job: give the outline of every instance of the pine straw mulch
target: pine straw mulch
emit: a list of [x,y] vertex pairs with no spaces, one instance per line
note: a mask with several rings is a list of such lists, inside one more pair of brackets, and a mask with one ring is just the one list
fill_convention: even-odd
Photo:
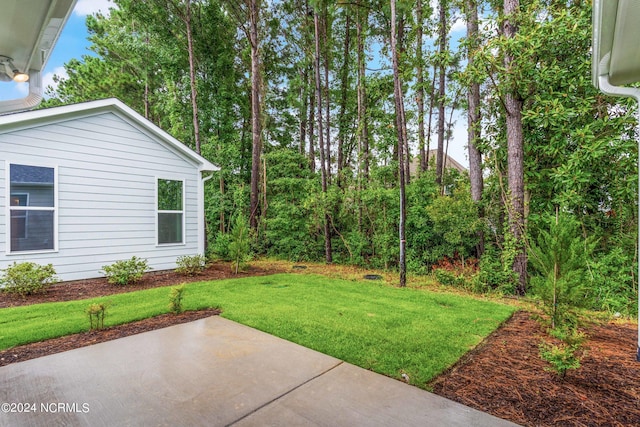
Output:
[[[636,337],[636,325],[626,323],[610,323],[591,326],[587,331],[589,338],[585,345],[588,349],[580,370],[569,372],[564,380],[545,370],[546,364],[538,357],[538,345],[545,335],[543,329],[528,312],[522,311],[517,313],[474,350],[469,353],[451,369],[434,380],[430,385],[437,394],[525,426],[640,426],[640,363],[635,361]],[[53,285],[45,294],[24,298],[0,293],[0,308],[46,302],[82,299],[161,286],[168,286],[186,282],[272,274],[291,270],[280,264],[268,267],[252,267],[236,276],[228,263],[214,263],[201,275],[190,279],[172,272],[151,273],[134,286],[121,287],[110,285],[103,279],[84,280]],[[218,310],[202,310],[173,315],[168,314],[132,323],[16,347],[0,352],[0,366],[47,355],[218,314]]]
[[543,328],[528,312],[520,311],[485,340],[483,344],[463,357],[452,369],[435,379],[431,384],[435,393],[466,405],[525,426],[640,426],[640,363],[635,360],[637,330],[634,324],[610,323],[590,326],[587,330],[589,338],[585,345],[587,350],[578,371],[569,371],[563,380],[556,373],[545,371],[547,364],[540,359],[538,346],[542,339],[550,341]]

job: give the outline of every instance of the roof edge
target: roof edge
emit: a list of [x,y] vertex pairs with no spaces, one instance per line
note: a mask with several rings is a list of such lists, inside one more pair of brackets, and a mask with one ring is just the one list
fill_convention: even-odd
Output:
[[36,110],[27,111],[0,116],[0,133],[40,124],[45,124],[57,121],[66,120],[109,112],[114,112],[143,130],[166,142],[180,153],[191,159],[199,165],[199,170],[203,172],[217,171],[219,168],[156,125],[116,98],[105,99]]

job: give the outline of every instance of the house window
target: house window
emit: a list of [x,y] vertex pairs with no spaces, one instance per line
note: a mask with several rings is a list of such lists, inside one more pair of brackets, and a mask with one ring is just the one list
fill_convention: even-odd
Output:
[[9,198],[10,224],[9,228],[10,242],[10,252],[55,250],[55,219],[56,215],[55,196],[55,168],[41,167],[17,164],[10,164],[9,170],[10,192]]
[[179,244],[184,243],[184,181],[177,180],[157,179],[157,218],[158,244]]
[[[17,211],[11,215],[11,233],[13,238],[18,239],[26,239],[27,235],[26,231],[27,229],[27,215],[26,211]],[[28,206],[28,193],[19,194],[21,193],[12,193],[10,196],[10,206]]]

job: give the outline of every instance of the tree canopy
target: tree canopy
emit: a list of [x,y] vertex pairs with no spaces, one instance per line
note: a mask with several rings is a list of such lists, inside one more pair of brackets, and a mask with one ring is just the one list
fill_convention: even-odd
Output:
[[[527,248],[547,227],[548,217],[559,211],[577,221],[575,231],[597,243],[588,260],[595,304],[620,307],[638,290],[633,264],[637,263],[636,150],[632,105],[599,94],[590,82],[591,2],[558,0],[441,0],[435,9],[425,0],[360,1],[322,0],[231,1],[223,0],[115,0],[110,14],[87,17],[92,53],[64,64],[68,76],[49,89],[44,107],[115,96],[222,168],[207,186],[207,220],[210,250],[222,252],[238,217],[250,219],[252,252],[297,260],[323,260],[397,269],[406,243],[406,265],[409,273],[427,273],[456,266],[475,270],[474,288],[526,292],[528,279],[537,271],[527,272]],[[447,166],[447,148],[452,136],[453,118],[468,112],[470,173],[456,171]],[[615,283],[604,283],[605,260],[616,267]],[[405,238],[398,231],[398,224],[406,207]],[[406,205],[400,206],[402,185],[406,185]],[[454,32],[466,22],[467,35]]]

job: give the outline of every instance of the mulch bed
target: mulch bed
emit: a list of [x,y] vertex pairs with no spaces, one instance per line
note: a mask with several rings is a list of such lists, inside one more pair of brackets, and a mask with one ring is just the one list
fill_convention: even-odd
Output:
[[23,297],[16,295],[0,292],[0,308],[12,307],[47,302],[67,301],[92,298],[102,296],[130,292],[164,286],[178,285],[182,283],[266,275],[284,272],[280,269],[272,268],[261,268],[250,265],[246,270],[240,271],[236,274],[230,263],[216,262],[210,264],[203,272],[194,276],[186,276],[178,274],[172,270],[146,273],[141,280],[133,284],[122,286],[110,284],[103,278],[90,279],[64,282],[50,286],[45,293],[36,294]]
[[207,310],[189,311],[178,314],[166,314],[126,324],[106,328],[99,330],[86,332],[15,347],[11,349],[0,351],[0,366],[66,351],[136,334],[183,323],[219,314],[220,310],[214,309],[205,309]]
[[[134,291],[197,281],[215,280],[282,273],[282,269],[270,268],[262,268],[251,266],[237,274],[229,263],[218,262],[210,264],[203,272],[195,276],[184,276],[171,271],[148,272],[138,283],[122,286],[109,284],[105,278],[101,278],[72,281],[55,284],[49,287],[46,292],[22,297],[18,295],[0,292],[0,308],[21,306],[47,302],[71,301]],[[0,366],[44,356],[144,332],[219,314],[218,309],[205,309],[196,311],[189,311],[177,315],[166,314],[122,325],[105,328],[101,330],[87,332],[20,346],[0,351]]]
[[[466,405],[525,426],[640,426],[640,362],[635,361],[637,327],[631,324],[613,323],[591,326],[587,331],[589,338],[585,345],[588,350],[579,370],[569,372],[563,381],[555,373],[545,371],[546,364],[538,357],[538,345],[545,335],[542,327],[526,312],[518,312],[474,350],[469,353],[451,369],[434,380],[430,385],[435,393]],[[186,282],[272,274],[283,270],[252,267],[236,276],[228,263],[214,263],[201,275],[190,278],[171,272],[150,273],[136,285],[123,287],[108,284],[105,279],[97,279],[68,282],[52,286],[45,294],[23,298],[0,293],[0,308],[53,301],[63,301],[88,298],[161,286],[168,286]],[[47,355],[218,314],[218,310],[201,310],[174,315],[168,314],[132,323],[16,347],[0,352],[0,366]]]
[[637,332],[636,325],[614,323],[592,326],[587,331],[589,338],[585,345],[587,352],[580,369],[568,372],[563,381],[556,373],[545,371],[546,364],[538,355],[538,345],[543,338],[549,340],[540,324],[528,312],[516,312],[514,316],[473,351],[469,353],[448,372],[437,378],[431,385],[435,393],[466,405],[525,426],[640,426],[640,363],[635,360]]

